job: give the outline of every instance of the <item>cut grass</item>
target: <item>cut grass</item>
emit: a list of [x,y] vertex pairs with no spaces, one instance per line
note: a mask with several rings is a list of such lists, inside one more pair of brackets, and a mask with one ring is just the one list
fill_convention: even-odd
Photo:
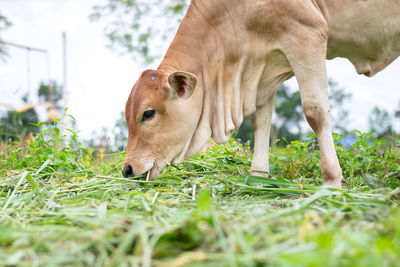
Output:
[[352,149],[337,147],[346,180],[345,190],[319,187],[322,181],[319,168],[318,151],[313,149],[312,143],[294,142],[284,153],[274,150],[271,157],[271,175],[268,179],[249,175],[250,149],[230,141],[227,145],[213,147],[180,165],[169,167],[157,181],[139,181],[120,177],[121,154],[95,156],[90,151],[79,146],[62,146],[62,137],[53,135],[47,131],[25,146],[7,145],[1,153],[0,208],[0,265],[43,266],[236,266],[284,265],[313,266],[396,266],[400,259],[400,191],[399,146],[389,150],[382,141],[376,140],[372,145],[361,138]]

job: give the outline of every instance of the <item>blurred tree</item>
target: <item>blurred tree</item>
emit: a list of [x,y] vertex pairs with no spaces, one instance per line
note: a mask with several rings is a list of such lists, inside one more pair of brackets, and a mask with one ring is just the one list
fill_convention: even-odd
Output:
[[[38,116],[34,109],[29,109],[22,112],[18,112],[14,110],[10,110],[6,112],[4,116],[0,117],[0,140],[5,141],[10,141],[8,140],[14,141],[18,140],[22,137],[23,138],[27,136],[31,133],[34,134],[39,131],[38,127],[31,124],[40,122]],[[25,104],[27,104],[28,95],[22,96],[22,99]]]
[[349,134],[349,132],[355,130],[348,128],[350,124],[348,113],[349,115],[349,110],[345,108],[345,101],[351,101],[352,95],[351,93],[346,93],[345,88],[338,88],[338,83],[329,78],[329,97],[331,113],[331,119],[332,131],[340,135],[344,136]]
[[87,141],[88,145],[95,148],[102,149],[108,152],[118,152],[123,151],[126,149],[128,134],[128,129],[125,117],[124,112],[121,112],[119,117],[116,121],[113,128],[111,130],[104,127],[98,132],[94,131],[92,133],[92,138]]
[[155,58],[161,57],[160,51],[165,51],[164,46],[170,43],[165,40],[171,38],[173,33],[176,29],[190,1],[186,0],[108,0],[107,4],[94,6],[93,11],[89,18],[93,21],[103,21],[105,24],[104,33],[110,42],[109,47],[123,54],[132,54],[136,60],[143,60],[147,63],[151,63]]
[[240,127],[236,133],[234,135],[235,138],[238,139],[244,143],[249,142],[251,142],[252,147],[254,143],[254,135],[252,125],[250,120],[249,117],[245,117]]
[[128,135],[128,129],[125,117],[125,113],[121,112],[119,117],[116,122],[114,127],[113,128],[113,133],[114,137],[115,147],[118,151],[124,151],[126,147]]
[[398,110],[395,111],[394,115],[395,117],[400,119],[400,101],[399,104]]
[[63,91],[62,93],[62,86],[57,83],[56,81],[52,81],[51,83],[53,96],[51,96],[50,87],[51,86],[47,83],[42,82],[40,83],[38,92],[39,102],[42,103],[46,102],[48,103],[53,102],[57,110],[62,111],[63,108],[61,103]]
[[[49,83],[47,83],[41,82],[39,88],[38,92],[39,102],[42,103],[50,103],[54,104],[54,107],[50,108],[49,107],[47,111],[48,113],[48,122],[50,122],[54,123],[54,119],[56,119],[60,118],[60,113],[61,115],[63,111],[63,107],[61,103],[63,91],[62,90],[62,86],[60,85],[55,81],[51,81],[51,87]],[[72,120],[73,125],[72,126],[73,129],[76,125],[76,121]]]
[[[0,11],[0,41],[1,39],[1,33],[12,25],[12,24]],[[6,59],[7,53],[5,46],[1,43],[0,44],[0,60],[4,60]]]
[[279,138],[281,144],[284,144],[283,138],[289,141],[302,139],[303,131],[303,125],[305,120],[301,103],[300,94],[298,90],[292,91],[287,85],[283,85],[277,90],[274,106],[274,112],[275,116],[272,127],[271,132],[271,137],[272,143]]
[[380,108],[376,106],[371,112],[368,119],[369,127],[369,132],[373,133],[375,137],[380,138],[390,135],[394,134],[394,131],[392,127],[392,119],[388,111]]

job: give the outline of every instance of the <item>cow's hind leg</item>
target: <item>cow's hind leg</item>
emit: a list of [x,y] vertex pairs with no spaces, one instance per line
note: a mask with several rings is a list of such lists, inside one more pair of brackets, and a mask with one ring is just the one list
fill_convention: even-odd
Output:
[[299,86],[303,109],[307,120],[312,129],[316,133],[319,145],[321,160],[321,169],[324,180],[324,185],[330,186],[341,187],[343,178],[341,169],[335,149],[332,134],[330,123],[330,108],[328,98],[328,83],[326,71],[326,43],[322,42],[321,35],[316,36],[311,34],[310,36],[303,36],[296,44],[302,43],[302,46],[294,45],[288,48],[287,56],[297,80]]
[[254,132],[254,153],[251,168],[251,175],[262,176],[267,177],[269,170],[269,142],[270,136],[271,122],[273,110],[273,104],[275,96],[275,91],[267,100],[262,106],[257,107],[256,111],[250,117]]

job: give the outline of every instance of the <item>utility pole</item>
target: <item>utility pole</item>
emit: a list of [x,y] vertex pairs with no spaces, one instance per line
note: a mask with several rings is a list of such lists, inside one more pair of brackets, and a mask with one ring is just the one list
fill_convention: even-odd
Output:
[[[66,34],[64,31],[62,34],[63,59],[63,75],[62,104],[64,109],[64,113],[68,105],[68,98],[67,69],[67,45]],[[69,118],[68,116],[64,116],[64,134],[68,135],[67,134],[67,130],[69,127]]]
[[66,34],[64,31],[62,34],[62,38],[63,56],[63,90],[62,94],[63,104],[64,110],[67,106],[68,100],[67,92],[67,51],[66,44],[67,46],[66,39]]

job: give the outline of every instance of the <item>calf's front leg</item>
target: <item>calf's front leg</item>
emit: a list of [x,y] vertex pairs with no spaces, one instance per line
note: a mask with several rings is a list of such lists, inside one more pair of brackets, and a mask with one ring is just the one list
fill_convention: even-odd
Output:
[[271,126],[271,122],[273,110],[273,104],[275,96],[275,93],[273,93],[262,106],[257,107],[255,113],[250,116],[250,119],[253,127],[254,135],[254,153],[252,162],[251,167],[251,175],[262,176],[267,177],[269,170],[269,143]]

